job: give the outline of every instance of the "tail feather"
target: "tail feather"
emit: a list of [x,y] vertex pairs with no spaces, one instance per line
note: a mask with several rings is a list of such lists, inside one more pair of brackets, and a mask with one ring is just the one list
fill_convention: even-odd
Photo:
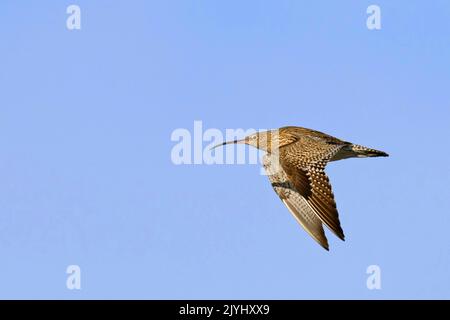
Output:
[[352,144],[351,146],[351,150],[355,153],[357,157],[387,157],[390,156],[386,153],[385,152],[369,148],[360,145]]

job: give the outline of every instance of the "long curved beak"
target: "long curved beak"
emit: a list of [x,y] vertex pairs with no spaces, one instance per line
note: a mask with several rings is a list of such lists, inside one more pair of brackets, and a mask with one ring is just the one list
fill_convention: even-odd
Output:
[[236,140],[224,142],[212,147],[212,148],[209,149],[212,150],[218,147],[228,144],[239,144],[246,143],[246,139],[244,138],[245,139],[237,140]]

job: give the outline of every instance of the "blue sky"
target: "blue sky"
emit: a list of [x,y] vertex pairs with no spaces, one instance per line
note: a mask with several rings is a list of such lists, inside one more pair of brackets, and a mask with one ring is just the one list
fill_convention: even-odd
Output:
[[[450,4],[446,0],[424,1],[197,1],[3,1],[0,5],[0,209],[0,298],[59,298],[244,299],[335,299],[450,298],[450,211],[449,199],[450,127]],[[173,165],[170,155],[175,144],[169,137],[176,128],[193,129],[195,119],[203,121],[204,128],[275,128],[289,124],[317,129],[349,141],[385,150],[391,158],[351,159],[330,164],[326,169],[331,179],[347,242],[342,242],[329,233],[330,253],[320,248],[292,218],[256,165]],[[373,3],[381,6],[382,30],[369,31],[366,26],[366,8]],[[366,289],[366,267],[377,264],[381,269],[382,290]],[[66,267],[75,264],[81,267],[81,290],[66,289]],[[74,3],[81,7],[81,30],[68,31],[66,7]]]

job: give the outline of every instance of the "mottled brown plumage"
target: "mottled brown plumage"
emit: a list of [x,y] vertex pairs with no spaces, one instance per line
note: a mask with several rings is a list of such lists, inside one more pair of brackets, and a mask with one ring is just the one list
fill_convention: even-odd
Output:
[[337,237],[344,240],[344,233],[341,227],[332,189],[328,178],[324,170],[328,162],[354,157],[368,157],[389,156],[384,152],[372,149],[341,140],[321,132],[305,128],[289,126],[274,130],[256,133],[239,140],[223,143],[222,145],[230,143],[244,143],[266,151],[263,161],[264,168],[275,191],[295,218],[310,235],[323,247],[328,250],[329,246],[322,225],[326,225]]

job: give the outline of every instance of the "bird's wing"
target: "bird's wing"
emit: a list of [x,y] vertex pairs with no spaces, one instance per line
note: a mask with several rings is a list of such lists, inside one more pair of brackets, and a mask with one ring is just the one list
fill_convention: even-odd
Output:
[[264,156],[263,164],[268,176],[275,191],[300,225],[323,247],[327,250],[329,250],[328,242],[323,229],[321,221],[307,202],[307,200],[299,193],[288,179],[286,174],[283,169],[278,166],[278,157],[268,154]]
[[338,213],[331,186],[328,178],[324,171],[325,166],[330,159],[339,151],[342,146],[335,144],[319,143],[307,137],[296,142],[281,148],[279,157],[281,166],[286,174],[288,179],[294,187],[305,199],[308,205],[322,222],[337,236],[344,241],[344,234],[340,224]]

